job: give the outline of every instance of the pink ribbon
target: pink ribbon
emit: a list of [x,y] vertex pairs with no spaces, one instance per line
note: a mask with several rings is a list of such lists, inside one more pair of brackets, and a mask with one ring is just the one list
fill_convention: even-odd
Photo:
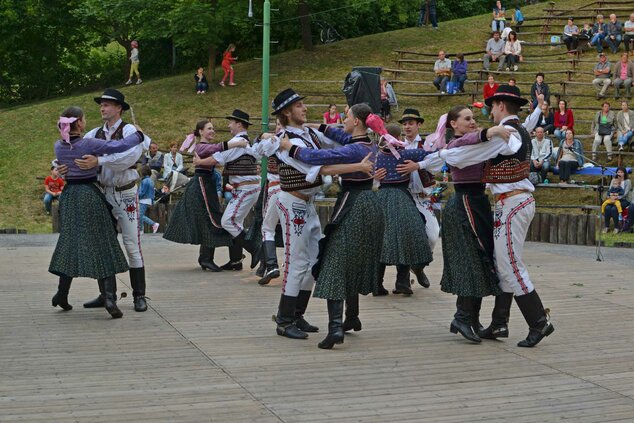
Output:
[[195,145],[194,141],[195,139],[194,133],[192,133],[187,135],[181,146],[180,151],[182,152],[188,149],[188,153],[192,153],[194,151]]
[[365,120],[366,126],[376,133],[382,137],[379,140],[379,146],[382,146],[382,140],[384,146],[385,144],[395,158],[400,159],[401,157],[397,150],[393,147],[395,146],[403,148],[406,144],[398,140],[389,134],[386,129],[383,121],[378,115],[374,114],[370,114]]
[[60,117],[57,123],[57,126],[59,130],[62,140],[72,146],[70,142],[70,128],[72,123],[79,119],[75,117]]
[[435,132],[426,137],[423,147],[424,150],[430,152],[436,151],[442,149],[446,147],[445,137],[446,133],[446,128],[447,114],[443,114],[440,118],[437,125]]

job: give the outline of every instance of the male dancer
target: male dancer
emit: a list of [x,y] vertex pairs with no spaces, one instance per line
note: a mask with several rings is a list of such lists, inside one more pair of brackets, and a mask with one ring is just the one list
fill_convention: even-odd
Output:
[[[221,222],[222,227],[233,236],[233,244],[229,249],[230,261],[221,267],[224,270],[242,270],[243,246],[252,255],[251,268],[255,267],[259,260],[258,255],[253,246],[250,242],[245,241],[244,220],[257,201],[261,188],[256,159],[260,157],[249,147],[244,148],[235,148],[215,153],[212,158],[220,165],[224,166],[223,175],[229,177],[229,184],[233,186],[232,199],[227,205],[223,214]],[[247,130],[250,123],[248,114],[236,108],[232,114],[226,117],[229,121],[229,128],[234,140],[241,138],[249,141]]]
[[527,104],[529,100],[523,99],[517,86],[501,85],[493,96],[486,100],[487,106],[491,107],[495,123],[515,131],[507,143],[495,137],[489,142],[484,138],[482,144],[439,151],[439,156],[449,164],[461,168],[485,161],[483,182],[488,183],[495,200],[494,227],[494,247],[496,268],[503,294],[497,296],[492,314],[493,321],[489,327],[477,332],[481,338],[492,339],[509,336],[507,324],[513,296],[529,327],[529,335],[517,345],[521,347],[533,347],[555,330],[550,322],[548,312],[544,308],[540,298],[534,288],[522,257],[523,247],[527,231],[535,213],[534,186],[528,179],[530,164],[531,138],[526,128],[521,124],[517,115],[521,106]]
[[[112,212],[122,236],[129,263],[130,280],[133,292],[134,306],[135,311],[142,312],[147,311],[146,296],[146,284],[144,262],[141,250],[137,188],[136,184],[139,178],[136,165],[144,150],[149,148],[150,138],[146,136],[144,142],[133,148],[122,153],[100,156],[85,156],[83,160],[78,160],[77,164],[82,168],[90,168],[100,165],[99,181],[108,202],[112,207]],[[100,105],[100,112],[104,125],[88,132],[85,137],[102,139],[106,141],[121,139],[137,131],[134,125],[126,123],[122,120],[122,113],[130,108],[126,102],[123,94],[115,89],[107,88],[101,96],[94,98],[95,102]],[[84,308],[95,308],[104,306],[104,288],[100,282],[99,289],[101,294],[95,299],[84,304]]]
[[[435,181],[430,173],[424,170],[419,170],[411,174],[409,185],[408,189],[419,211],[423,216],[425,220],[425,229],[432,254],[439,238],[440,232],[440,227],[433,210],[433,204],[430,198],[431,193],[435,184]],[[402,125],[402,130],[405,136],[404,142],[406,143],[405,149],[424,149],[428,152],[433,152],[437,150],[437,145],[428,145],[424,144],[419,132],[424,120],[417,109],[405,109],[401,118],[398,122]],[[412,266],[411,270],[416,275],[418,283],[425,288],[429,287],[430,283],[422,267]]]

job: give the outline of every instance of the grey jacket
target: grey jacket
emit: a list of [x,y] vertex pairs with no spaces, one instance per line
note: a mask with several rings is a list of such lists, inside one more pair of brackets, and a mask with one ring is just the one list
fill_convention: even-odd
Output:
[[[593,136],[597,134],[599,126],[599,120],[601,116],[602,112],[601,110],[596,113],[591,126],[591,133]],[[610,110],[608,113],[607,118],[608,122],[612,127],[612,131],[613,133],[615,128],[616,122],[616,116],[614,112],[615,111]]]
[[[621,73],[621,61],[617,61],[612,67],[612,77],[615,79],[620,79]],[[631,79],[634,78],[634,63],[631,62],[633,61],[628,61],[627,66],[627,79]]]
[[617,135],[620,136],[626,132],[634,128],[634,111],[628,110],[627,114],[629,115],[629,127],[626,125],[624,116],[625,114],[621,109],[616,115],[616,121]]

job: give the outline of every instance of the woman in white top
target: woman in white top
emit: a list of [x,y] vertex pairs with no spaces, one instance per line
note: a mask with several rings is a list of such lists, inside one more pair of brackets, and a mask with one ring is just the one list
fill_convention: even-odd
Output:
[[508,36],[505,46],[505,50],[504,54],[506,55],[505,59],[506,65],[506,71],[508,71],[512,68],[514,71],[518,71],[518,64],[520,60],[521,50],[521,44],[517,39],[517,35],[515,31],[511,31]]
[[170,153],[164,155],[164,159],[163,168],[164,169],[163,178],[165,179],[169,176],[172,171],[181,172],[184,170],[183,156],[178,151],[178,144],[175,142],[171,142],[169,146],[170,150]]

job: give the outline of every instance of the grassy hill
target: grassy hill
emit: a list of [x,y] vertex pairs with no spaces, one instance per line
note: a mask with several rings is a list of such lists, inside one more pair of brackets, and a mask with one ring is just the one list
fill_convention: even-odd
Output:
[[[41,202],[42,181],[35,178],[46,176],[53,156],[53,145],[58,135],[54,124],[61,111],[69,105],[79,105],[87,112],[88,128],[100,125],[98,109],[92,98],[100,92],[47,101],[0,111],[0,146],[2,153],[0,169],[0,228],[11,227],[24,228],[31,232],[51,232],[50,218],[44,214]],[[435,52],[441,48],[452,52],[481,50],[485,47],[491,16],[486,15],[441,23],[439,31],[417,28],[413,28],[342,41],[334,44],[316,47],[314,51],[293,51],[273,56],[271,60],[271,96],[290,85],[301,92],[338,92],[341,85],[289,84],[291,80],[342,80],[353,66],[375,66],[394,67],[394,49],[405,49],[426,52]],[[204,96],[194,94],[193,70],[189,73],[157,80],[147,80],[142,86],[120,87],[134,108],[140,125],[164,149],[170,141],[182,141],[201,116],[223,116],[237,107],[247,111],[253,116],[260,116],[261,63],[257,61],[236,64],[235,70],[237,86],[222,88],[212,81],[210,91]],[[426,120],[423,130],[429,132],[435,129],[437,118],[453,105],[471,103],[467,97],[426,98],[401,96],[399,100],[400,108],[411,106],[419,108]],[[540,193],[545,201],[577,201],[581,204],[590,204],[594,194],[585,191],[568,200],[569,194]],[[310,105],[332,102],[343,103],[344,98],[341,94],[330,97],[310,97],[306,100]],[[547,3],[523,8],[525,16],[543,15]],[[541,65],[522,65],[522,70],[561,69],[564,64],[560,63]],[[579,7],[579,0],[564,0],[556,2],[559,8]],[[538,48],[532,47],[525,50],[527,58],[539,55],[541,51],[550,51],[550,47]],[[318,120],[326,109],[314,106],[309,113],[311,119]],[[599,105],[599,101],[585,99],[571,102],[572,106],[578,104]],[[517,76],[518,81],[532,82],[534,75]],[[215,128],[225,128],[225,119],[215,119]],[[584,63],[581,72],[588,73],[594,65]],[[589,74],[580,74],[575,80],[591,80]],[[553,24],[552,30],[559,31],[566,22]],[[577,131],[588,132],[588,125],[580,125]],[[559,84],[552,84],[551,89],[559,92]],[[536,41],[535,37],[522,38],[520,33],[520,39]],[[473,64],[470,69],[479,69],[481,64]],[[546,81],[551,82],[562,77],[552,77]],[[432,92],[434,87],[426,87],[426,92]],[[260,129],[254,125],[253,134]],[[587,58],[594,58],[594,54],[587,54]],[[396,86],[397,93],[403,90]]]

